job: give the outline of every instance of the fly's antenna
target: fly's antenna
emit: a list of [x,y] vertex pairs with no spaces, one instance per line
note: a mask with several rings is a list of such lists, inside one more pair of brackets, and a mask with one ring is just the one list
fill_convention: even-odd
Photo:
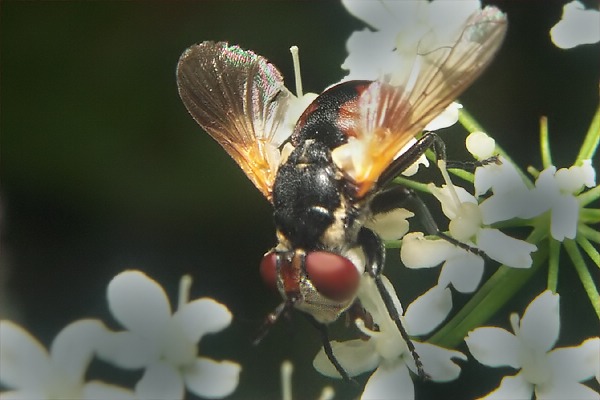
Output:
[[293,307],[293,301],[285,301],[280,304],[276,307],[274,311],[268,314],[253,341],[253,345],[258,345],[264,338],[268,333],[273,325],[277,322],[281,315],[289,310]]
[[303,93],[301,75],[299,56],[299,48],[295,45],[290,47],[290,51],[292,55],[293,64],[294,70],[295,81],[296,91],[296,97],[302,97]]

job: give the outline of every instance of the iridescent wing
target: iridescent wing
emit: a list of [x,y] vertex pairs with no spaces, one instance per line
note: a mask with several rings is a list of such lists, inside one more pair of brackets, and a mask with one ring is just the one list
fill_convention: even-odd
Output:
[[358,198],[364,196],[374,185],[379,177],[398,155],[401,150],[474,81],[491,61],[502,42],[506,32],[507,22],[504,14],[494,7],[487,7],[470,16],[454,38],[447,43],[441,43],[425,35],[420,41],[411,62],[411,67],[402,73],[387,77],[386,82],[380,81],[373,82],[359,97],[356,104],[351,105],[354,109],[347,112],[358,112],[359,120],[347,143],[333,150],[333,160],[356,185]]
[[291,95],[284,85],[281,73],[263,57],[224,42],[204,42],[189,48],[181,55],[177,68],[177,83],[180,96],[187,109],[199,125],[216,140],[239,165],[249,178],[267,199],[271,200],[271,191],[279,162],[279,146],[286,137],[281,137],[282,127],[289,99]]

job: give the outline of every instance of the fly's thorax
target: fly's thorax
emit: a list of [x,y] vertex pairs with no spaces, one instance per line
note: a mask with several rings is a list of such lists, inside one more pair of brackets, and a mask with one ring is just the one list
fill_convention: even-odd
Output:
[[279,166],[273,189],[274,221],[279,234],[284,236],[294,248],[305,248],[309,250],[324,247],[321,241],[325,233],[332,227],[331,238],[342,239],[341,231],[337,228],[347,212],[344,195],[344,180],[337,167],[332,163],[330,149],[324,144],[314,140],[307,140],[295,148],[288,156],[286,162]]

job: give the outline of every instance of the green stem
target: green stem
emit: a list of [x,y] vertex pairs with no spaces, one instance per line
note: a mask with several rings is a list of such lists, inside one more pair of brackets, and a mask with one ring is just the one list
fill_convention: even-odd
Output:
[[541,229],[534,230],[526,241],[538,244],[538,250],[533,255],[533,262],[531,267],[527,269],[511,268],[503,265],[483,284],[477,292],[461,310],[436,333],[427,341],[433,344],[451,348],[455,347],[462,342],[468,332],[484,323],[500,309],[535,273],[546,262],[548,255],[548,248],[547,241],[542,241],[547,232]]
[[581,236],[584,237],[592,242],[599,243],[600,243],[600,232],[597,231],[590,227],[589,226],[580,224],[578,227],[577,236],[578,238],[581,234]]
[[541,225],[534,219],[527,219],[514,218],[504,221],[499,221],[492,224],[491,227],[495,229],[511,228],[528,226],[532,227],[536,225]]
[[385,249],[399,249],[401,246],[401,240],[387,240],[389,241],[385,241]]
[[482,127],[467,110],[463,108],[459,110],[459,121],[467,131],[471,133],[478,131],[486,132]]
[[470,183],[474,183],[474,173],[470,172],[460,169],[454,168],[450,168],[452,169],[448,169],[448,172]]
[[587,209],[585,208],[580,210],[579,219],[579,223],[589,225],[596,224],[600,222],[600,209]]
[[565,240],[563,244],[572,261],[576,271],[581,281],[585,291],[600,321],[600,295],[589,270],[586,267],[585,262],[574,240]]
[[555,240],[550,236],[548,237],[549,245],[549,260],[548,281],[547,288],[554,293],[557,291],[558,277],[560,251],[561,243]]
[[587,133],[576,160],[576,165],[583,160],[592,159],[592,158],[596,151],[600,142],[600,106],[599,106],[593,118]]
[[600,254],[596,248],[592,244],[588,239],[583,236],[577,236],[576,240],[578,245],[582,248],[594,263],[598,267],[600,268]]
[[577,196],[577,198],[579,202],[581,207],[583,207],[592,202],[600,198],[600,186],[597,186]]
[[402,176],[397,176],[399,177],[394,178],[394,182],[402,185],[406,187],[411,188],[418,191],[426,193],[431,193],[428,187],[428,184],[417,182],[411,180]]

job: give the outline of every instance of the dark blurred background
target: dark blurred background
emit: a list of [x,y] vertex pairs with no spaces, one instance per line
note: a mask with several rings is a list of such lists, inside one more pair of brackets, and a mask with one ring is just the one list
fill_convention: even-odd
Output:
[[[282,70],[289,88],[294,90],[290,45],[299,45],[305,91],[318,92],[344,76],[340,66],[346,56],[345,42],[351,32],[364,27],[336,2],[305,1],[91,2],[30,2],[2,1],[1,6],[1,187],[1,317],[16,320],[46,344],[69,322],[84,317],[98,317],[118,328],[107,311],[105,289],[112,276],[127,268],[141,269],[162,284],[175,302],[179,278],[186,273],[193,275],[192,297],[210,296],[228,305],[235,317],[231,328],[201,342],[200,351],[218,359],[233,359],[244,365],[240,385],[233,398],[279,398],[279,365],[284,358],[295,361],[295,399],[316,398],[324,385],[334,383],[312,370],[311,361],[319,347],[318,334],[300,317],[278,324],[259,347],[249,344],[263,319],[278,303],[280,298],[263,287],[257,270],[262,254],[275,243],[270,206],[235,164],[190,118],[176,93],[175,68],[180,53],[190,45],[205,40],[227,40],[265,56]],[[538,146],[539,116],[548,115],[554,160],[557,166],[571,166],[598,102],[599,45],[585,46],[566,51],[554,47],[547,32],[559,20],[564,1],[492,1],[508,13],[510,24],[507,39],[495,62],[461,98],[462,103],[521,166],[541,167]],[[458,126],[445,133],[453,158],[463,157],[464,131]],[[432,284],[438,272],[434,271],[431,282],[396,286],[405,305]],[[592,311],[574,285],[575,321]],[[464,392],[470,376],[467,372],[461,381],[441,390]],[[347,385],[336,385],[339,399],[357,394]],[[537,293],[526,293],[513,309],[519,312]],[[387,268],[405,279],[422,276]],[[389,263],[398,263],[397,252],[390,252]],[[479,388],[472,396],[486,393]]]

